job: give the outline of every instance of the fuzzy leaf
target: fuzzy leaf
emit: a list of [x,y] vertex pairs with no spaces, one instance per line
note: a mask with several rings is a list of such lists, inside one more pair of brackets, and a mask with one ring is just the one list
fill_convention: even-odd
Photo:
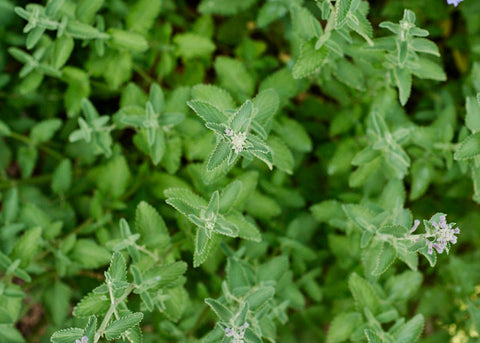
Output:
[[118,338],[129,329],[140,323],[143,318],[143,313],[137,312],[138,313],[129,314],[122,317],[107,326],[104,332],[105,333],[105,337],[109,340]]

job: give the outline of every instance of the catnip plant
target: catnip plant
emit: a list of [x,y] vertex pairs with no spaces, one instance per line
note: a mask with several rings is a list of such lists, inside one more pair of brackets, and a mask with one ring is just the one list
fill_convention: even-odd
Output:
[[0,343],[94,343],[107,342],[152,343],[373,342],[390,343],[477,342],[480,328],[479,214],[480,188],[480,2],[472,0],[390,0],[379,2],[360,0],[41,0],[0,0]]

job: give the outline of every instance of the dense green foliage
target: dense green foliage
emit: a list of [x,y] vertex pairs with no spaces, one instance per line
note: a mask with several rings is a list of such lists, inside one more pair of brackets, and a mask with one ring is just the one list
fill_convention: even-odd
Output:
[[477,342],[480,332],[480,213],[480,0],[466,0],[453,6],[442,0],[198,0],[50,0],[46,1],[0,0],[0,343],[193,342],[259,343],[330,342]]

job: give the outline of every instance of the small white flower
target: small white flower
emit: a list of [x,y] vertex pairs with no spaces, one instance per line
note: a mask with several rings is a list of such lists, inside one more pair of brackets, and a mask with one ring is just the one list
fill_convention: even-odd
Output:
[[226,127],[225,131],[225,135],[229,137],[232,144],[232,148],[235,152],[237,154],[241,152],[245,147],[247,143],[246,142],[247,133],[245,132],[240,132],[236,133],[232,130]]
[[74,342],[77,343],[87,343],[88,341],[88,337],[86,336],[82,336],[81,340],[78,339]]
[[245,331],[249,326],[248,322],[246,322],[241,326],[239,327],[225,328],[226,337],[233,337],[232,343],[244,343],[243,339],[245,334]]

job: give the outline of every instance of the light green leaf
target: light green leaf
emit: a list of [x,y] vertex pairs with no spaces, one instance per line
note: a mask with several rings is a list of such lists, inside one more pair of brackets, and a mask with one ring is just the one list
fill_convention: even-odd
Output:
[[270,147],[272,151],[273,163],[277,168],[289,174],[293,174],[294,160],[293,156],[291,152],[287,147],[282,140],[275,136],[269,136],[267,143],[269,147]]
[[428,59],[423,58],[419,58],[415,63],[415,68],[411,68],[411,72],[416,76],[423,79],[428,79],[440,81],[446,81],[447,77],[443,69],[439,64]]
[[72,167],[71,163],[69,159],[63,159],[56,168],[53,174],[51,185],[52,190],[57,194],[65,193],[69,189],[71,185],[72,177]]
[[179,56],[185,59],[190,59],[200,57],[208,57],[215,51],[216,47],[214,43],[208,38],[198,34],[191,33],[176,34],[173,40],[177,47],[177,52]]
[[135,228],[140,235],[144,243],[148,247],[156,247],[162,251],[169,245],[170,239],[166,225],[163,219],[153,207],[142,200],[137,207],[135,219]]
[[306,41],[321,35],[323,31],[319,21],[316,19],[308,9],[299,5],[295,4],[290,7],[291,18],[293,30],[300,38]]
[[470,96],[466,98],[466,114],[465,123],[468,129],[474,133],[480,130],[480,104],[475,97]]
[[236,203],[238,197],[242,190],[242,181],[236,180],[226,186],[222,191],[220,198],[220,212],[225,213],[231,210],[231,209]]
[[412,49],[418,52],[426,53],[431,54],[436,56],[440,56],[440,54],[438,48],[435,43],[427,39],[423,38],[412,38],[409,43]]
[[300,50],[300,55],[294,65],[293,70],[293,77],[296,79],[300,79],[306,77],[319,71],[323,65],[325,61],[326,57],[328,53],[328,48],[324,46],[317,50],[315,48],[316,41],[317,40],[313,39],[303,44]]
[[59,281],[56,281],[52,286],[47,288],[45,293],[44,300],[48,310],[52,318],[54,323],[58,326],[62,326],[65,320],[70,312],[70,302],[71,292],[70,288],[66,284]]
[[480,132],[477,132],[465,138],[455,152],[454,157],[457,160],[465,160],[474,158],[480,155]]
[[81,264],[85,268],[90,269],[94,269],[103,266],[107,265],[110,261],[111,254],[106,248],[102,246],[97,244],[94,240],[90,239],[79,239],[76,243],[74,248],[71,254],[72,259],[76,261]]
[[38,151],[35,147],[31,146],[21,146],[17,152],[17,160],[20,167],[21,173],[23,179],[29,178],[32,174],[36,164],[38,157]]
[[381,307],[379,299],[372,286],[364,279],[359,276],[355,273],[352,273],[350,277],[348,282],[350,290],[354,298],[358,309],[363,310],[364,307],[366,307],[375,314],[379,311]]
[[20,267],[23,268],[27,267],[32,259],[36,254],[39,247],[39,243],[41,239],[42,231],[42,227],[33,227],[25,232],[21,237],[16,243],[10,256],[12,260],[21,259]]
[[105,336],[108,340],[114,339],[118,339],[123,333],[129,329],[140,323],[143,318],[143,313],[139,312],[134,313],[126,315],[120,318],[107,326],[104,332]]
[[90,293],[83,297],[78,304],[74,307],[73,312],[73,316],[81,318],[87,318],[93,315],[98,315],[106,313],[110,305],[110,300],[107,295],[102,294],[98,294]]
[[55,332],[51,337],[51,342],[54,343],[70,343],[75,342],[75,340],[79,339],[82,337],[83,333],[83,329],[77,328],[71,328],[67,329],[61,330]]
[[395,338],[396,343],[413,343],[417,342],[423,330],[424,324],[424,319],[422,314],[418,314],[403,325],[400,330],[396,333]]
[[200,100],[204,102],[207,102],[213,105],[221,111],[233,109],[237,107],[234,100],[228,92],[221,88],[217,86],[208,84],[200,84],[192,87],[192,96],[193,100]]
[[212,171],[218,168],[226,162],[233,152],[231,146],[232,145],[221,140],[219,140],[215,148],[210,155],[207,162],[206,167],[207,171]]
[[362,321],[362,317],[360,313],[354,312],[344,312],[336,316],[330,324],[327,337],[327,343],[334,343],[343,342],[347,340],[351,336],[355,329],[361,325]]
[[108,272],[114,281],[127,281],[126,276],[126,263],[124,258],[122,254],[118,252],[114,252],[108,269]]
[[345,23],[352,6],[352,0],[337,0],[335,6],[335,24],[336,28],[341,28]]
[[214,311],[221,321],[228,322],[229,322],[232,317],[233,317],[233,313],[225,306],[217,300],[211,298],[207,298],[206,300],[205,298],[205,303],[210,306],[213,311]]
[[412,77],[410,72],[405,68],[400,68],[396,67],[394,71],[395,78],[396,84],[399,90],[400,104],[405,105],[408,100],[409,97],[411,92],[412,82]]
[[220,56],[215,59],[214,68],[220,81],[221,86],[225,88],[237,97],[241,101],[251,97],[255,88],[255,82],[242,62],[228,57]]
[[273,298],[273,297],[275,293],[275,289],[272,287],[261,287],[255,291],[251,293],[246,297],[245,296],[245,300],[248,304],[250,310],[255,311],[259,309],[268,301]]
[[160,13],[162,8],[162,0],[141,0],[134,2],[132,7],[128,10],[126,18],[127,27],[131,30],[142,34],[146,34],[154,25],[157,17]]
[[226,122],[227,118],[223,112],[213,105],[207,102],[199,100],[193,100],[188,102],[187,101],[188,106],[199,116],[207,123],[214,123],[221,124]]
[[129,51],[133,53],[140,53],[146,51],[149,47],[148,43],[143,35],[133,32],[117,29],[112,28],[108,30],[111,39],[108,41],[111,46],[116,49]]

